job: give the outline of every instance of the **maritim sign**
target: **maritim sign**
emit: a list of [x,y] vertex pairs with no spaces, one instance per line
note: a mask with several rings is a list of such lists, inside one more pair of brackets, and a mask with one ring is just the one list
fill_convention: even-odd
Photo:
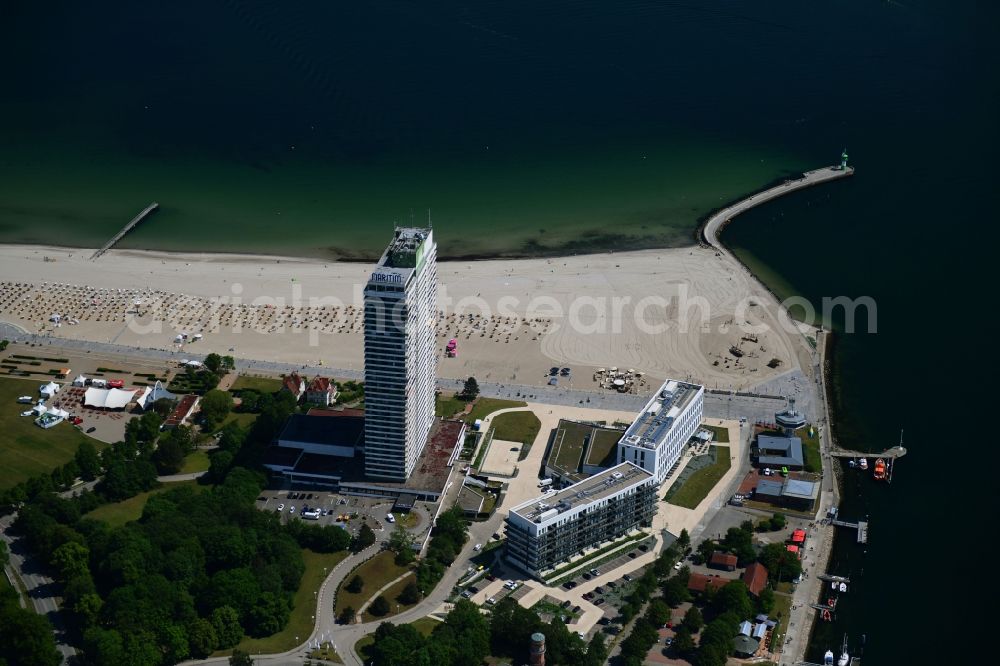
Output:
[[384,282],[400,284],[402,283],[402,275],[395,273],[391,273],[373,272],[370,280],[381,282]]

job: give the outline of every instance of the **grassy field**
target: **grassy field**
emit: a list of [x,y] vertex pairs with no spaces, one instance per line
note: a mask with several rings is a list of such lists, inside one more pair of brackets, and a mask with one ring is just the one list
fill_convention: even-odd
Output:
[[778,623],[774,631],[773,645],[782,645],[787,630],[792,598],[789,594],[775,593],[775,604],[770,614],[771,619],[776,619]]
[[716,457],[715,463],[697,471],[685,481],[681,487],[668,499],[669,503],[691,509],[696,508],[729,469],[731,464],[729,447],[712,446]]
[[819,434],[818,430],[813,429],[813,436],[809,437],[809,426],[796,431],[795,435],[801,438],[804,458],[804,467],[805,471],[819,474],[822,470],[822,462],[820,452]]
[[179,473],[186,474],[204,471],[208,470],[210,462],[208,454],[204,451],[200,450],[196,450],[185,457],[183,465]]
[[449,397],[441,395],[436,397],[435,410],[436,416],[443,417],[451,417],[464,410],[467,403],[453,395]]
[[88,437],[65,421],[51,429],[42,429],[35,425],[32,418],[19,415],[30,406],[16,403],[18,396],[29,395],[36,399],[41,381],[0,378],[0,432],[4,433],[0,441],[0,488],[7,488],[38,474],[48,472],[73,458],[81,441],[90,441],[97,449],[104,448],[102,443]]
[[[394,553],[387,551],[383,551],[367,561],[346,577],[337,592],[335,608],[335,616],[339,617],[342,610],[347,607],[351,607],[357,610],[382,587],[407,571],[409,567],[400,567],[394,563]],[[362,590],[358,593],[353,593],[346,590],[346,586],[356,575],[360,576],[364,583]]]
[[230,388],[230,392],[238,392],[242,390],[253,390],[262,393],[273,393],[279,391],[282,385],[281,380],[276,378],[263,377],[252,377],[244,375],[240,375]]
[[[413,627],[420,633],[425,636],[430,636],[436,626],[442,623],[430,617],[424,617],[409,624]],[[374,643],[374,636],[368,635],[358,641],[355,645],[355,651],[364,659],[368,659],[367,649]]]
[[367,622],[379,620],[387,620],[399,613],[412,608],[415,604],[408,605],[398,601],[398,598],[407,584],[415,580],[415,575],[410,574],[387,589],[383,594],[390,604],[390,612],[383,616],[376,616],[372,614],[367,609],[362,615],[363,621]]
[[515,412],[502,414],[494,418],[491,423],[494,430],[494,438],[509,441],[522,442],[523,446],[519,455],[519,460],[524,460],[528,454],[541,426],[540,421],[534,413],[529,411]]
[[146,502],[150,496],[171,489],[183,486],[190,486],[199,491],[209,487],[200,485],[194,480],[164,484],[160,487],[120,502],[105,504],[87,513],[85,517],[103,521],[113,527],[121,526],[128,522],[138,520],[141,516]]
[[713,433],[715,443],[730,443],[728,428],[716,426],[702,425],[700,427]]
[[[284,630],[268,637],[257,639],[246,637],[235,647],[245,652],[252,654],[284,652],[297,646],[307,639],[313,630],[316,605],[316,593],[330,571],[349,554],[345,551],[334,553],[318,553],[305,549],[303,555],[305,571],[293,600],[293,606],[288,623]],[[217,655],[231,654],[231,649],[217,653]]]
[[481,419],[493,412],[503,409],[526,406],[527,402],[510,400],[487,398],[478,398],[471,411],[465,418],[466,422],[472,424],[477,419]]

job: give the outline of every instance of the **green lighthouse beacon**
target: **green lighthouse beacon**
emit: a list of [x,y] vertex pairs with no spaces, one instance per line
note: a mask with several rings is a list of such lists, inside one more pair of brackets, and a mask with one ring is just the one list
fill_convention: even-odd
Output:
[[839,165],[839,170],[846,170],[847,166],[848,158],[848,154],[845,148],[842,153],[841,158],[840,167]]

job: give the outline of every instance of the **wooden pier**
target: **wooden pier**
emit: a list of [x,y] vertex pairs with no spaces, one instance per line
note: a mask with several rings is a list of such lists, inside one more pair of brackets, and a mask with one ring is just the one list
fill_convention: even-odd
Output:
[[157,202],[153,202],[144,209],[127,223],[124,227],[103,246],[96,251],[91,258],[92,261],[97,259],[110,249],[126,235],[147,217],[158,208],[159,204]]
[[834,457],[847,458],[882,458],[886,460],[894,460],[905,456],[907,452],[906,448],[902,446],[896,446],[881,452],[865,452],[836,448],[832,449],[829,454]]
[[867,543],[868,535],[868,521],[859,521],[856,523],[834,519],[830,522],[835,526],[851,528],[857,530],[857,543],[862,544]]

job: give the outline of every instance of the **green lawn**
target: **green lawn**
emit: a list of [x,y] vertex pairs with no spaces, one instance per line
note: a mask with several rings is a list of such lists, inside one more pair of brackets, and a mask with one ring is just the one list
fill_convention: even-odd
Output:
[[715,443],[730,443],[728,428],[716,426],[702,425],[700,427],[713,433]]
[[525,459],[540,429],[540,421],[534,413],[529,411],[512,412],[499,415],[492,420],[491,425],[494,430],[494,439],[521,442],[523,446],[519,455],[519,460]]
[[204,471],[208,470],[210,462],[208,454],[204,451],[200,450],[195,450],[186,457],[179,473],[186,474]]
[[415,576],[412,573],[396,583],[382,593],[390,604],[390,612],[383,616],[377,616],[373,615],[367,610],[362,614],[363,622],[369,622],[379,620],[387,620],[399,613],[412,608],[415,604],[407,605],[397,600],[399,596],[408,583],[415,580]]
[[481,419],[490,414],[498,410],[516,407],[524,407],[528,403],[521,401],[487,398],[478,398],[471,411],[465,418],[467,423],[472,424],[477,419]]
[[791,605],[792,597],[788,594],[778,593],[774,593],[775,603],[774,607],[769,615],[773,619],[777,620],[777,625],[774,631],[773,645],[782,645],[787,628]]
[[87,513],[84,517],[103,521],[113,527],[117,527],[140,518],[146,502],[151,495],[182,486],[190,486],[199,491],[210,486],[199,486],[197,480],[192,480],[164,484],[155,489],[135,496],[120,502],[105,504]]
[[235,381],[229,390],[232,392],[238,392],[242,390],[253,390],[262,393],[274,393],[281,389],[282,383],[280,379],[267,377],[252,377],[244,375],[240,375]]
[[[425,636],[430,636],[433,631],[441,622],[430,617],[423,617],[409,624],[413,627],[420,633]],[[374,642],[374,635],[367,635],[359,640],[355,645],[355,650],[359,656],[367,660],[368,657],[367,650]]]
[[[346,576],[336,595],[335,616],[339,617],[342,610],[349,606],[357,610],[382,587],[407,571],[409,567],[401,567],[395,564],[394,560],[395,554],[390,551],[383,551],[365,562],[354,571]],[[356,575],[360,576],[364,583],[362,590],[358,593],[353,593],[346,590],[346,586]]]
[[5,378],[0,378],[0,430],[3,434],[0,443],[0,488],[7,488],[38,474],[47,473],[72,459],[80,443],[88,440],[98,449],[103,448],[103,443],[88,437],[66,421],[50,429],[43,429],[35,425],[32,417],[23,417],[19,414],[31,406],[16,403],[18,396],[29,395],[36,399],[41,381]]
[[443,417],[451,417],[459,412],[463,411],[466,405],[466,401],[460,399],[454,396],[447,397],[440,395],[436,397],[435,412],[436,416]]
[[[307,639],[312,632],[315,623],[316,593],[331,570],[349,554],[345,551],[334,553],[317,553],[304,548],[303,555],[305,571],[293,600],[293,606],[288,623],[285,629],[268,637],[257,639],[246,637],[235,647],[250,654],[264,654],[284,652],[297,646]],[[216,653],[217,656],[231,654],[231,649]]]
[[729,469],[731,464],[729,447],[713,446],[712,448],[717,460],[712,464],[697,471],[686,480],[680,488],[673,492],[667,501],[672,504],[693,509],[702,501]]
[[810,426],[799,429],[794,433],[801,438],[804,457],[804,467],[805,471],[818,474],[822,472],[822,462],[820,452],[819,434],[818,429],[814,429],[812,438],[809,435]]

